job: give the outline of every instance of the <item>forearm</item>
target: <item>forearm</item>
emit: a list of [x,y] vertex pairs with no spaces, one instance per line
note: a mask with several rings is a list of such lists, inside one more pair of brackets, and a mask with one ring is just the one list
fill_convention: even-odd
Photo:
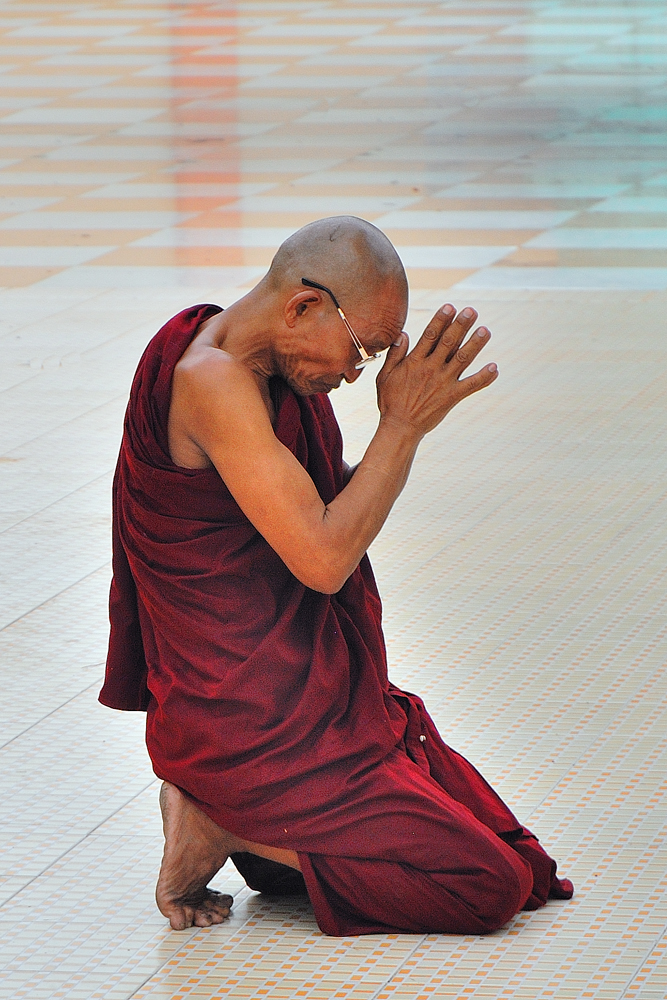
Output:
[[343,461],[343,487],[347,486],[355,472],[358,466],[359,465],[350,466],[347,462]]
[[454,307],[443,307],[430,323],[414,350],[407,355],[407,337],[403,336],[390,348],[377,380],[380,423],[363,459],[353,472],[346,470],[343,489],[328,505],[324,503],[311,476],[291,450],[278,440],[270,423],[264,399],[242,365],[226,372],[227,388],[221,395],[218,377],[192,391],[191,404],[197,418],[188,436],[212,462],[242,511],[299,580],[309,588],[333,594],[342,587],[382,527],[406,481],[419,442],[462,399],[492,382],[498,374],[494,364],[464,379],[459,378],[489,337],[484,327],[461,345],[475,315],[452,322]]
[[325,589],[339,589],[358,564],[369,546],[383,526],[395,501],[405,486],[420,438],[407,427],[381,420],[377,430],[361,462],[356,466],[341,493],[324,508],[317,546],[320,551],[320,561],[326,564],[332,582]]

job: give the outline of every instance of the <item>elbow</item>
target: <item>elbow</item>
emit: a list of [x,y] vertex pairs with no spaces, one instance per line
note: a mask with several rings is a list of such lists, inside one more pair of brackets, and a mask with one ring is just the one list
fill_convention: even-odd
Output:
[[341,590],[349,575],[343,576],[323,573],[311,572],[299,577],[300,581],[308,588],[326,595],[332,595]]
[[329,596],[336,594],[341,590],[347,578],[342,580],[331,580],[325,579],[320,581],[316,581],[312,584],[309,585],[311,589]]
[[321,593],[329,595],[336,594],[343,586],[355,568],[348,565],[342,567],[337,561],[320,558],[307,562],[309,563],[292,572],[308,588]]

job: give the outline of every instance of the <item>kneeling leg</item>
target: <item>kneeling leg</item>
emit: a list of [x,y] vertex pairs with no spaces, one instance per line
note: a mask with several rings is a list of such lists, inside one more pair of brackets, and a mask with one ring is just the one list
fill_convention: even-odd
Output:
[[314,855],[300,855],[302,870],[321,930],[331,935],[349,935],[397,931],[418,933],[485,934],[498,929],[520,911],[531,895],[533,880],[530,864],[496,837],[497,843],[473,861],[467,858],[443,859],[439,867],[428,870],[400,862]]

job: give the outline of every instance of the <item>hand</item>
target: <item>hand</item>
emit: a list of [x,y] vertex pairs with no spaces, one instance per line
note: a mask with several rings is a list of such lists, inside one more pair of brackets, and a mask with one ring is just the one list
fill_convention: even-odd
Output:
[[474,360],[490,338],[490,332],[483,326],[476,329],[466,341],[465,338],[477,317],[477,312],[469,306],[457,315],[454,307],[448,303],[439,310],[428,325],[414,349],[408,354],[409,340],[404,332],[390,349],[377,379],[378,403],[382,420],[397,421],[421,437],[437,426],[451,409],[464,398],[492,383],[498,376],[497,366],[491,363],[472,375],[462,378],[462,374]]

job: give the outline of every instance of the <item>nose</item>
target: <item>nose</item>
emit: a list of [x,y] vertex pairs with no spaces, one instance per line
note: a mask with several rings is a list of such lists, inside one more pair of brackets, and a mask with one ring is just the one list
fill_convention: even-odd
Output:
[[359,369],[352,367],[343,372],[343,377],[347,384],[351,384],[355,382],[359,377],[362,373],[363,369]]

